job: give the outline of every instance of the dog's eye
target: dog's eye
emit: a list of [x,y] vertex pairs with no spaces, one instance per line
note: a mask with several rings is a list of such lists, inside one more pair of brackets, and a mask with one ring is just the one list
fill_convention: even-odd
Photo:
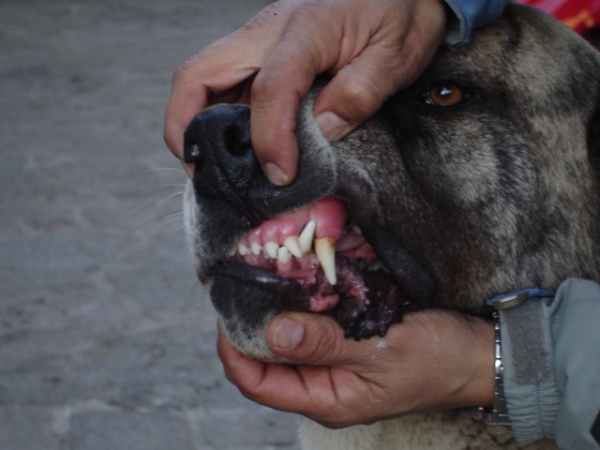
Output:
[[437,106],[451,106],[459,104],[468,98],[468,94],[461,89],[460,87],[453,83],[445,83],[436,85],[425,94],[425,101],[429,104]]

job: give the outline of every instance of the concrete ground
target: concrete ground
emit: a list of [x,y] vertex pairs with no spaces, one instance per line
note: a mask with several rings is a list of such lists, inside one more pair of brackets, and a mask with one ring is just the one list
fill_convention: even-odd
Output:
[[156,450],[297,449],[293,417],[252,404],[225,380],[215,349],[215,314],[194,277],[182,232],[180,200],[184,175],[162,141],[162,123],[173,71],[186,57],[237,27],[269,2],[265,0],[0,0],[0,450]]

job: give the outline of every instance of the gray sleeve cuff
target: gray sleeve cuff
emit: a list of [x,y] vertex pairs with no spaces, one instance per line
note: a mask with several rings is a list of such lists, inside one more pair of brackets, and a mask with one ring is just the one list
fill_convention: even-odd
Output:
[[543,381],[538,384],[518,385],[513,385],[509,388],[504,387],[511,424],[515,438],[519,442],[530,442],[544,438],[554,438],[555,434],[554,428],[560,405],[561,397],[552,379]]
[[508,0],[444,0],[447,5],[447,24],[446,33],[444,39],[444,44],[451,46],[461,45],[469,41],[473,29],[481,26],[500,15]]
[[551,317],[546,306],[553,301],[549,299],[531,299],[516,307],[500,311],[501,341],[501,354],[503,367],[504,389],[509,414],[515,439],[519,442],[529,442],[544,438],[553,438],[556,418],[559,410],[561,398],[556,385],[553,368],[553,348],[551,334]]

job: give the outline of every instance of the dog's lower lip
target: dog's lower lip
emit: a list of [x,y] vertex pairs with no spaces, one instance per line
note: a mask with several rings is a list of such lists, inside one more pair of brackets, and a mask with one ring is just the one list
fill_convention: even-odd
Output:
[[291,284],[294,280],[288,279],[280,276],[273,272],[258,266],[251,265],[237,261],[228,261],[222,263],[215,268],[215,276],[220,274],[234,277],[246,282],[257,283],[278,290],[284,289]]
[[392,237],[390,233],[380,229],[374,229],[364,228],[365,236],[380,260],[387,268],[396,281],[406,292],[421,308],[431,304],[436,288],[436,284],[431,275],[403,245],[397,243]]

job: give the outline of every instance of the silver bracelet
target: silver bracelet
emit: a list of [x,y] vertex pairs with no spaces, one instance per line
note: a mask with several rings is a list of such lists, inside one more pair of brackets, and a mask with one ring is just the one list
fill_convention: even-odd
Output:
[[495,385],[493,405],[492,409],[480,407],[488,423],[498,425],[510,426],[511,422],[508,414],[507,403],[504,391],[503,374],[503,368],[501,354],[501,340],[499,316],[498,312],[494,310],[492,317],[493,317],[495,333]]

